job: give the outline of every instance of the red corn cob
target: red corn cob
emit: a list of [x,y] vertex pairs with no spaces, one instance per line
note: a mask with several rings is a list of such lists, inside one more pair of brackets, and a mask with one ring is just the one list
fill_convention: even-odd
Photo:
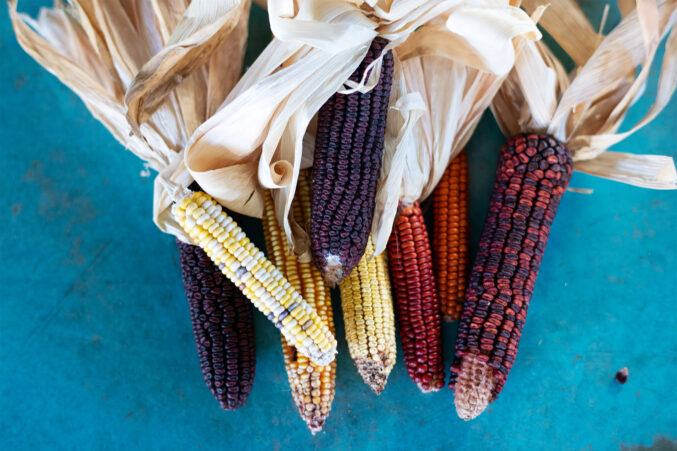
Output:
[[388,242],[389,266],[396,301],[397,321],[404,352],[404,358],[408,373],[423,392],[437,391],[443,387],[445,379],[442,346],[440,308],[432,265],[432,258],[428,235],[418,202],[401,208]]
[[522,134],[511,138],[501,150],[489,209],[480,240],[479,248],[471,273],[456,342],[456,356],[452,369],[450,388],[455,389],[455,401],[457,412],[462,419],[472,419],[481,413],[501,392],[514,361],[536,279],[552,223],[562,195],[565,191],[572,173],[572,160],[569,150],[556,139],[548,135]]
[[[372,223],[377,183],[381,166],[386,117],[394,65],[392,56],[389,51],[384,57],[378,85],[368,93],[335,94],[323,105],[318,114],[318,121],[312,178],[312,198],[310,226],[310,235],[314,260],[329,284],[335,285],[349,275],[364,253]],[[381,55],[388,41],[377,37],[372,43],[366,57],[349,79],[359,81],[368,65]]]
[[190,309],[191,320],[204,381],[209,389],[224,410],[234,410],[244,404],[252,388],[254,378],[256,357],[252,304],[230,280],[226,278],[199,246],[190,245],[177,240],[184,286]]
[[451,321],[460,318],[465,291],[469,261],[468,179],[468,170],[467,155],[464,149],[450,164],[436,188],[433,195],[434,235],[434,267],[441,307],[442,316],[445,321]]

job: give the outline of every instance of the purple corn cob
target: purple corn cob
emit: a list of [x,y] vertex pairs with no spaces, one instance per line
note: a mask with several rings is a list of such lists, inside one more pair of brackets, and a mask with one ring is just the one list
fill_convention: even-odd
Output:
[[231,281],[224,276],[200,247],[177,241],[184,286],[190,309],[191,320],[204,381],[209,389],[224,410],[234,410],[244,404],[252,388],[255,371],[256,356],[252,304]]
[[[334,94],[319,111],[312,180],[312,194],[310,232],[314,260],[329,284],[335,285],[346,277],[358,263],[365,251],[373,217],[376,189],[381,165],[387,113],[394,65],[391,51],[384,56],[378,85],[368,93]],[[376,38],[372,43],[366,57],[349,79],[359,81],[369,64],[380,56],[388,42],[381,38]]]
[[501,392],[514,361],[529,305],[549,234],[561,197],[565,191],[572,173],[572,160],[569,150],[555,138],[546,135],[522,134],[511,138],[501,150],[491,201],[480,240],[479,249],[471,272],[456,343],[456,356],[452,369],[450,387],[456,391],[455,402],[458,415],[465,419],[475,418]]

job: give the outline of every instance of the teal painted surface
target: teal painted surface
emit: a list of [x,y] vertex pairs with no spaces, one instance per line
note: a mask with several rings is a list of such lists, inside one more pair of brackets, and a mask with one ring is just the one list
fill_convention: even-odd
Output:
[[[576,174],[570,185],[594,189],[594,195],[566,194],[553,228],[515,366],[501,398],[477,420],[466,424],[454,416],[452,393],[447,389],[432,395],[420,395],[399,361],[381,398],[374,397],[355,372],[343,339],[343,324],[336,309],[339,344],[337,394],[324,432],[314,437],[307,432],[292,403],[283,366],[278,332],[257,315],[258,364],[254,389],[247,405],[236,413],[220,411],[201,380],[173,239],[157,231],[151,221],[152,180],[139,175],[144,166],[130,153],[123,150],[89,114],[78,99],[18,48],[4,10],[0,19],[0,89],[3,94],[0,127],[0,213],[4,221],[0,231],[0,449],[58,448],[63,449],[315,449],[548,449],[619,449],[622,444],[651,444],[656,436],[677,437],[677,393],[674,382],[677,371],[677,252],[677,193],[644,190]],[[503,140],[491,117],[486,116],[470,144],[472,240],[475,247],[488,202],[496,153]],[[615,149],[676,155],[677,101],[673,100],[659,119]],[[447,364],[451,360],[455,326],[444,327]],[[630,369],[629,383],[620,387],[613,382],[614,373],[625,365]],[[256,23],[259,49],[266,38],[265,17],[259,10]],[[259,221],[252,220],[245,224],[261,244]],[[632,110],[631,119],[637,119],[649,106],[645,99]],[[602,3],[589,1],[586,8],[597,18]],[[647,99],[655,94],[655,75],[646,90]],[[48,2],[26,1],[27,8]]]

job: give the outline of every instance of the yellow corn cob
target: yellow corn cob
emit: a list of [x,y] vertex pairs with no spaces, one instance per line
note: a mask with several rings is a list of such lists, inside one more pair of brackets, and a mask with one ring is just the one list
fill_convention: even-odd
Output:
[[[282,344],[285,365],[293,398],[301,416],[313,434],[321,430],[330,411],[335,392],[336,360],[325,366],[318,365],[298,353],[295,346],[290,345],[283,337]],[[309,304],[315,307],[320,318],[326,322],[333,333],[334,327],[329,288],[325,283],[322,275],[313,262],[301,262],[292,252],[286,251],[285,236],[276,218],[271,195],[266,195],[263,222],[266,245],[270,258],[287,278],[294,288],[300,291]],[[307,175],[304,171],[300,176],[293,207],[295,219],[304,224],[310,216],[310,187]]]
[[367,244],[365,253],[358,265],[340,285],[343,312],[347,341],[350,353],[360,374],[364,380],[377,395],[382,392],[396,360],[395,322],[386,255],[382,254],[372,258],[374,247],[370,237]]
[[327,324],[321,320],[314,308],[306,302],[282,274],[246,236],[242,230],[211,197],[202,192],[194,192],[192,195],[175,204],[172,209],[173,214],[195,244],[201,246],[217,266],[269,320],[279,328],[287,341],[294,344],[299,351],[317,364],[325,365],[334,360],[336,352],[336,341]]

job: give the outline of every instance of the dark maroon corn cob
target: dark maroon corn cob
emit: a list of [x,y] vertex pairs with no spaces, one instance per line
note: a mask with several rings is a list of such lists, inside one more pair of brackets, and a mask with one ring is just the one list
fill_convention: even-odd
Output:
[[566,189],[572,173],[572,161],[569,149],[549,135],[521,134],[510,139],[502,149],[499,158],[494,187],[478,250],[470,277],[458,330],[455,361],[452,367],[451,388],[456,390],[456,405],[458,414],[465,419],[475,418],[500,393],[515,359],[528,308],[552,223],[562,196]]
[[437,391],[443,387],[445,378],[442,348],[440,303],[436,287],[431,250],[428,235],[420,205],[416,202],[412,205],[401,207],[388,242],[389,267],[396,304],[398,331],[402,341],[405,363],[409,375],[423,392]]
[[205,383],[223,409],[233,411],[244,404],[252,388],[254,378],[256,357],[252,304],[230,280],[223,275],[199,246],[190,245],[177,240],[184,286],[190,309],[190,314],[200,363]]
[[[312,192],[310,234],[314,259],[327,282],[334,285],[350,274],[364,253],[373,218],[376,191],[381,165],[387,112],[394,66],[392,55],[390,51],[384,56],[379,82],[376,87],[368,93],[334,94],[319,111],[312,177]],[[364,60],[349,79],[359,81],[370,63],[380,56],[388,42],[381,38],[375,38]]]

